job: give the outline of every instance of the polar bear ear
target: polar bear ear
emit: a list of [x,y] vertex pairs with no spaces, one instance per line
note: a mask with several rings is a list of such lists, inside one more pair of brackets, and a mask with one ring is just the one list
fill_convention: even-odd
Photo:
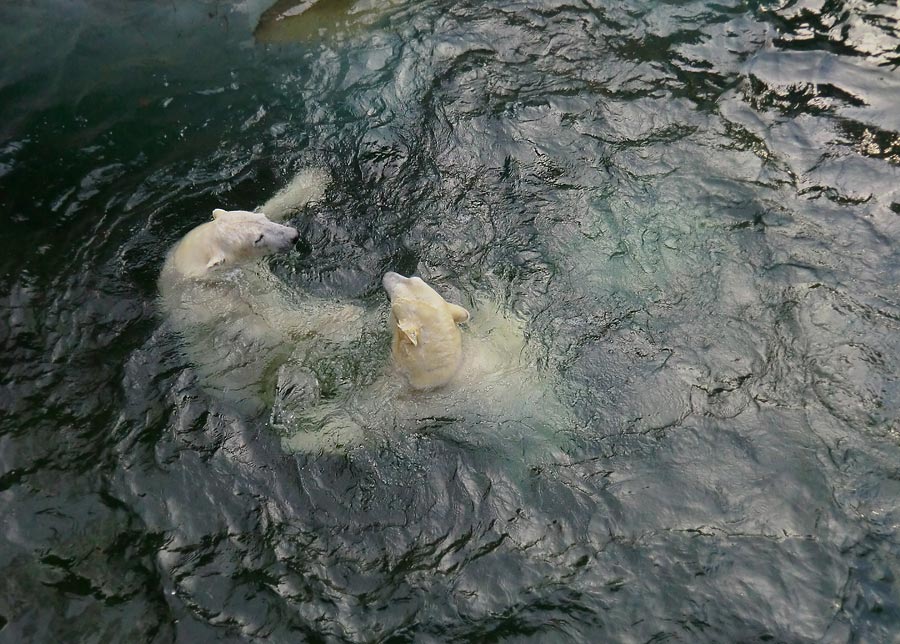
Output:
[[418,337],[419,327],[416,325],[408,321],[398,320],[397,325],[399,330],[413,346],[417,346],[418,342]]
[[212,215],[214,220],[227,213],[228,212],[223,209],[219,208],[212,210]]
[[447,307],[453,320],[458,324],[468,322],[470,318],[470,314],[468,310],[461,306],[450,303],[447,303]]
[[216,254],[211,256],[206,266],[208,270],[218,266],[219,266],[225,263],[225,259],[224,255],[220,254]]
[[418,345],[419,326],[416,322],[413,307],[407,302],[402,300],[392,303],[391,309],[392,319],[396,325],[398,331],[414,346]]

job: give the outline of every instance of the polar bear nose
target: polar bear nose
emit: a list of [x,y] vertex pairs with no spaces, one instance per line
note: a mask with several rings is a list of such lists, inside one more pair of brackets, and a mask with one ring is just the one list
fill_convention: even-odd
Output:
[[388,272],[383,276],[382,283],[383,287],[390,297],[392,296],[394,288],[408,278],[394,272]]

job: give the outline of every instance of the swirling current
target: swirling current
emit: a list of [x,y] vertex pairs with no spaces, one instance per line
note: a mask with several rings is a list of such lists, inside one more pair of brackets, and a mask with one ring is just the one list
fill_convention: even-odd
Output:
[[[697,0],[279,1],[34,0],[0,5],[0,642],[899,642],[900,634],[900,8],[895,0]],[[169,247],[218,208],[253,209],[305,168],[323,168],[331,179],[323,198],[290,220],[303,233],[296,249],[267,262],[289,292],[359,305],[375,321],[353,345],[273,363],[263,410],[240,410],[205,387],[182,338],[159,305],[157,280]],[[521,378],[538,384],[552,404],[532,401],[535,390],[483,392],[413,423],[391,421],[394,403],[369,386],[390,354],[382,276],[387,271],[421,275],[448,299],[473,308],[487,300],[523,330]],[[373,440],[342,453],[287,449],[280,379],[298,373],[314,380],[314,394],[336,405],[368,397]]]

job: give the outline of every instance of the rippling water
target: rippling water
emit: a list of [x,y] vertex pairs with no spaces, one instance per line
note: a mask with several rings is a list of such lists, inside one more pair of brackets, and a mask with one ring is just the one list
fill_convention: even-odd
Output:
[[[885,0],[734,2],[323,2],[290,23],[273,19],[301,2],[213,2],[36,1],[0,4],[0,345],[0,570],[0,640],[7,642],[479,641],[894,642],[900,629],[900,262],[900,7]],[[548,383],[576,431],[560,449],[525,458],[504,436],[509,406],[439,421],[340,455],[293,454],[283,448],[270,413],[243,414],[204,390],[179,339],[157,306],[156,280],[168,248],[216,207],[250,208],[266,200],[300,168],[327,167],[334,180],[323,202],[294,221],[304,234],[297,251],[271,264],[288,287],[385,312],[379,281],[385,270],[422,274],[456,302],[490,297],[525,326],[530,371]],[[376,328],[354,362],[358,372],[386,358],[387,332]],[[337,398],[361,392],[366,382],[351,366],[332,375]]]

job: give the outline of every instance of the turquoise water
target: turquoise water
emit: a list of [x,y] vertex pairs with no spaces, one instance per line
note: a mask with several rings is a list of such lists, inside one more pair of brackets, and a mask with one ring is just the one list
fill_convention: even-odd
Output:
[[[900,384],[900,222],[900,14],[895,3],[857,0],[838,2],[322,2],[289,25],[273,17],[301,3],[265,2],[34,1],[0,6],[0,357],[0,571],[0,642],[496,641],[893,642],[900,631]],[[276,410],[248,413],[209,393],[157,299],[157,279],[168,248],[217,208],[253,208],[307,167],[325,167],[333,179],[323,201],[291,221],[303,234],[296,250],[269,262],[278,279],[297,293],[355,303],[377,319],[386,318],[383,272],[419,273],[449,298],[468,305],[488,298],[523,325],[529,378],[549,389],[544,421],[566,437],[542,451],[517,449],[529,437],[528,408],[483,401],[398,428],[378,414],[377,440],[344,454],[293,453],[283,447]],[[374,328],[341,361],[317,354],[310,365],[330,403],[365,395],[388,344],[387,330]]]

